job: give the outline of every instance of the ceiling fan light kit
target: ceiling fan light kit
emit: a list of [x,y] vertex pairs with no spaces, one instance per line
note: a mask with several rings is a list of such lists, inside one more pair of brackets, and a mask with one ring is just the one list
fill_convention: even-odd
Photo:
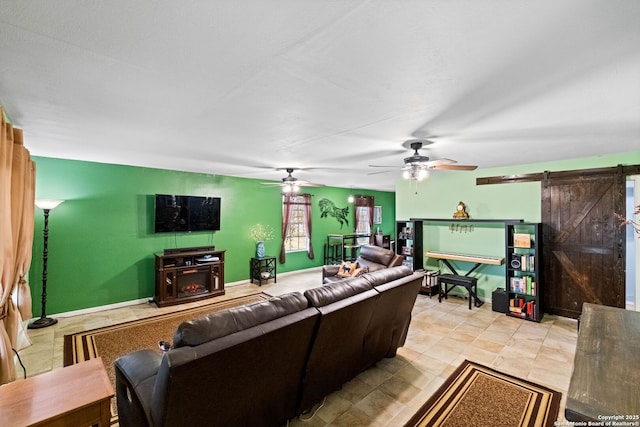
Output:
[[422,181],[423,179],[427,178],[429,174],[427,169],[422,167],[418,165],[412,165],[409,169],[405,169],[403,173],[403,179],[409,179],[418,181]]
[[298,193],[300,189],[299,185],[295,184],[285,184],[282,188],[282,192],[286,194],[289,193]]

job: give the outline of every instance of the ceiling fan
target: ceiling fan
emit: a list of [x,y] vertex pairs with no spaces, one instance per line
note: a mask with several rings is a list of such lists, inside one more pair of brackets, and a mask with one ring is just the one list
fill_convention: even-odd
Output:
[[323,187],[323,184],[317,184],[302,180],[292,176],[295,169],[293,168],[283,168],[288,174],[286,177],[282,178],[280,183],[276,182],[264,182],[261,184],[268,186],[281,186],[283,193],[295,193],[299,191],[301,187]]
[[[406,179],[423,180],[427,175],[429,170],[474,170],[478,167],[474,165],[458,165],[456,161],[446,158],[429,160],[430,158],[419,153],[419,150],[425,146],[433,144],[434,141],[422,139],[412,139],[404,142],[402,145],[415,151],[411,156],[404,158],[403,177]],[[395,168],[392,166],[369,165],[369,167],[388,168]],[[388,171],[374,172],[368,175],[388,172]]]

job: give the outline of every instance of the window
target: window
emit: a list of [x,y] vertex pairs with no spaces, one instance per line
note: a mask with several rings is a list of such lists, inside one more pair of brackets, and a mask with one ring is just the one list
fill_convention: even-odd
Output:
[[314,255],[311,240],[312,236],[311,219],[311,194],[297,194],[285,193],[283,197],[282,239],[282,243],[279,260],[281,264],[286,262],[286,253],[296,251],[307,251],[309,259],[314,259]]
[[356,224],[356,233],[371,233],[371,230],[369,214],[369,208],[365,206],[356,206],[357,213],[356,214],[357,223]]
[[285,250],[288,252],[307,250],[309,240],[306,231],[305,223],[306,223],[304,204],[300,202],[299,197],[295,197],[296,200],[293,201],[290,207],[288,232],[285,238]]
[[[357,195],[355,198],[355,208],[354,212],[355,216],[355,229],[356,233],[371,234],[373,223],[374,199],[372,196],[365,196]],[[358,241],[361,245],[370,242],[370,238],[364,237],[366,238],[359,238]]]

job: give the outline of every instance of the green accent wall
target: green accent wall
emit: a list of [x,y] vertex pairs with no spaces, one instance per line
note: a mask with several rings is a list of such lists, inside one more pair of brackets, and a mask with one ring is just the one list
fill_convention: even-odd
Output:
[[[66,201],[50,212],[49,222],[47,298],[47,315],[153,297],[155,284],[154,253],[170,248],[212,245],[225,250],[225,283],[247,280],[249,276],[249,260],[255,253],[255,243],[249,235],[249,226],[259,223],[270,225],[276,232],[276,238],[266,242],[267,255],[278,256],[281,242],[280,235],[282,212],[282,200],[279,187],[266,187],[260,184],[261,180],[206,174],[39,157],[33,157],[36,164],[36,198],[61,199]],[[393,235],[395,220],[395,193],[333,187],[313,187],[305,190],[312,194],[312,241],[315,257],[311,261],[305,252],[288,253],[286,263],[277,265],[278,273],[323,266],[323,247],[328,233],[353,233],[353,204],[346,202],[350,193],[374,196],[376,205],[382,206],[383,216],[381,232]],[[216,232],[172,233],[153,233],[154,197],[155,193],[221,197],[221,230]],[[43,235],[43,213],[36,208],[33,255],[29,277],[32,291],[34,316],[40,316]],[[325,197],[341,208],[349,206],[349,225],[342,227],[334,217],[321,218],[317,201]]]
[[[538,163],[463,172],[433,171],[427,180],[419,183],[398,179],[396,186],[396,211],[398,219],[405,220],[411,218],[451,218],[459,201],[463,201],[467,207],[467,211],[472,219],[522,219],[527,222],[541,222],[541,184],[537,182],[486,185],[476,186],[477,177],[507,176],[550,171],[561,171],[640,164],[640,151],[620,154],[582,158],[544,163]],[[483,255],[504,256],[504,225],[500,223],[468,223],[474,227],[455,227],[461,225],[453,220],[449,222],[429,222],[424,225],[424,249]],[[490,299],[492,291],[499,287],[505,288],[505,267],[484,265],[473,275],[478,277],[478,292],[480,297]],[[467,272],[474,264],[454,261],[453,266],[462,274]],[[425,259],[425,268],[438,270],[438,262],[432,259]],[[442,271],[449,272],[445,265]]]

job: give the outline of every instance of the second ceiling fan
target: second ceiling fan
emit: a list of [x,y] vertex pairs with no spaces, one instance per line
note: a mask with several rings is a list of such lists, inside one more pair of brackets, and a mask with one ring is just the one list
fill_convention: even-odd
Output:
[[278,186],[282,187],[282,193],[297,193],[301,187],[321,187],[325,185],[321,184],[318,184],[302,180],[292,176],[295,169],[293,168],[283,168],[288,174],[287,176],[281,179],[281,182],[263,182],[262,185],[273,186]]

